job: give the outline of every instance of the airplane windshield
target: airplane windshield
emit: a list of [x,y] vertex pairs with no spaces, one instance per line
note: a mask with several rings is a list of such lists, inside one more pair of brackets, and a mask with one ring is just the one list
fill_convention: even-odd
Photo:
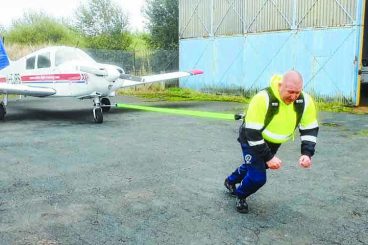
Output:
[[78,49],[69,49],[64,48],[57,50],[55,53],[55,66],[58,66],[66,62],[75,61],[82,61],[95,62],[92,58],[82,51]]

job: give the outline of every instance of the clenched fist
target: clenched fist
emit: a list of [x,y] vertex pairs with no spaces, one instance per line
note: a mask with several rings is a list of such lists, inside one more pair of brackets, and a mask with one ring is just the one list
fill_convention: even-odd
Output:
[[269,168],[272,169],[279,169],[281,166],[282,161],[277,157],[275,155],[272,159],[266,162]]
[[302,155],[299,160],[299,164],[304,168],[308,168],[311,167],[312,163],[311,159],[310,157],[306,155]]

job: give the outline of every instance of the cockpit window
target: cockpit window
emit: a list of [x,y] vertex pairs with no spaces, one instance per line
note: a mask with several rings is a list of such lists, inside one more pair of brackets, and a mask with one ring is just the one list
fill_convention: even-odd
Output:
[[95,62],[92,58],[82,51],[78,49],[74,48],[61,48],[55,52],[55,66],[58,66],[66,62],[71,61],[82,61]]
[[40,54],[38,55],[37,64],[37,68],[49,68],[51,66],[50,57],[50,53],[48,52],[46,53]]
[[26,60],[26,68],[27,70],[34,69],[35,69],[35,56],[33,56],[29,58]]

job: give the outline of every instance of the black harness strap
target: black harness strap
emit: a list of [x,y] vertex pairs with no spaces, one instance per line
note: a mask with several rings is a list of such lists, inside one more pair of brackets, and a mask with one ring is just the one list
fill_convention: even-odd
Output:
[[297,128],[301,120],[305,107],[305,101],[303,93],[302,92],[296,101],[294,101],[294,111],[295,111],[297,116],[295,128]]
[[[267,127],[273,118],[273,117],[279,113],[279,101],[274,94],[271,88],[272,87],[268,87],[265,89],[269,97],[269,103],[267,112],[265,118],[264,122],[264,126],[262,129],[262,131]],[[303,93],[301,93],[299,97],[294,102],[294,112],[295,110],[297,116],[295,128],[299,125],[304,110],[305,104]]]

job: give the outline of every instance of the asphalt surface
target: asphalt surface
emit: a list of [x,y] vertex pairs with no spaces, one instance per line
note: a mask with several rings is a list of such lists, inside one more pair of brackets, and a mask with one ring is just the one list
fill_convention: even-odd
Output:
[[[114,109],[105,115],[104,124],[94,124],[91,110],[92,102],[69,99],[26,99],[10,102],[5,122],[0,123],[0,244],[341,244],[368,244],[368,140],[368,115],[320,113],[321,125],[317,150],[311,170],[302,169],[297,164],[300,142],[298,137],[282,146],[278,156],[285,162],[280,170],[268,172],[268,181],[264,187],[249,199],[250,214],[238,214],[235,209],[235,199],[226,194],[223,185],[224,178],[241,163],[241,151],[236,139],[239,122],[200,118],[124,109]],[[227,113],[241,112],[243,105],[235,103],[201,102],[151,102],[132,97],[116,97],[113,102],[119,102]]]

